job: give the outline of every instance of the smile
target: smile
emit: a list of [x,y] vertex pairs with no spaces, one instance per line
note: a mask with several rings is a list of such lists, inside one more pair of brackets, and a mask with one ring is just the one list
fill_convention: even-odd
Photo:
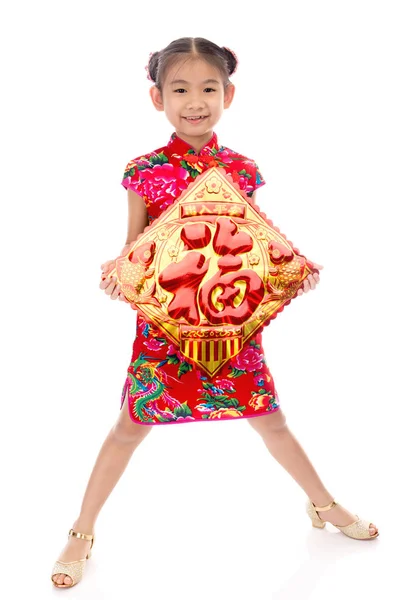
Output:
[[186,117],[182,117],[187,121],[196,123],[208,117],[208,115],[206,116],[200,116]]

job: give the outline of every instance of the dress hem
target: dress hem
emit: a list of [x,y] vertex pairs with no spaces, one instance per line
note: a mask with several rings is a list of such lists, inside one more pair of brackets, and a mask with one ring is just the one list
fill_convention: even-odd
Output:
[[219,419],[187,419],[181,418],[174,420],[162,422],[153,422],[141,421],[134,419],[131,413],[129,405],[129,391],[126,395],[127,389],[127,379],[124,385],[121,401],[120,412],[122,409],[124,404],[125,398],[128,402],[128,411],[131,421],[137,424],[146,426],[175,424],[207,422],[218,422],[232,420],[236,420],[254,418],[269,415],[281,409],[281,405],[271,410],[257,414],[237,416],[235,417],[226,417]]

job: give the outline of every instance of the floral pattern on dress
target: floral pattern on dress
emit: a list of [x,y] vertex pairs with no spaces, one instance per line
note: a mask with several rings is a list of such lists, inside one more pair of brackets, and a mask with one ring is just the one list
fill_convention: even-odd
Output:
[[[126,396],[128,400],[130,418],[135,422],[148,425],[205,421],[251,417],[273,413],[280,408],[279,398],[270,372],[268,368],[261,343],[261,331],[245,343],[241,351],[223,366],[214,377],[210,377],[186,359],[175,345],[171,343],[159,329],[137,314],[136,336],[133,343],[132,354],[121,396],[121,409]],[[266,183],[255,161],[219,144],[215,132],[199,154],[174,132],[167,145],[128,162],[123,175],[122,185],[142,196],[147,208],[150,223],[172,204],[194,179],[205,170],[214,166],[223,167],[250,197],[257,188]]]
[[251,197],[255,189],[264,185],[265,181],[255,161],[244,156],[226,147],[218,145],[218,140],[215,133],[205,147],[198,153],[186,142],[177,136],[174,131],[167,146],[158,149],[148,154],[129,161],[125,168],[121,184],[127,189],[131,189],[143,197],[149,216],[149,223],[173,203],[195,178],[205,170],[212,167],[221,167],[231,174],[234,182]]

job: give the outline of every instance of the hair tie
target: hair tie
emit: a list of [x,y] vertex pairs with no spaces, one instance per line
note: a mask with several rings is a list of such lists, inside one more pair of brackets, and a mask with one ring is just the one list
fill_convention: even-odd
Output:
[[149,67],[149,63],[151,58],[154,53],[152,52],[150,52],[148,62],[145,68],[147,72],[147,79],[151,81],[153,81],[152,77],[150,76]]
[[235,52],[229,48],[225,46],[222,47],[226,50],[227,50],[232,53],[236,60],[236,65],[234,69],[231,74],[231,75],[235,73],[237,69],[238,65],[238,60],[237,56]]

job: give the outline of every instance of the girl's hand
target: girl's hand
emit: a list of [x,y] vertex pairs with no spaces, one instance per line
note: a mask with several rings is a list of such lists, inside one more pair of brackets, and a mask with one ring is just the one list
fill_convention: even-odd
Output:
[[114,259],[109,261],[107,261],[101,265],[102,271],[101,280],[99,285],[100,289],[104,290],[106,294],[110,296],[112,300],[118,299],[122,301],[128,302],[125,297],[121,291],[120,284],[117,283],[117,278],[114,276],[110,278],[106,275],[114,269],[116,263]]
[[[320,279],[318,273],[311,273],[313,274],[309,274],[307,278],[303,281],[302,285],[298,290],[296,295],[301,295],[304,293],[302,292],[307,293],[310,289],[314,290],[316,286]],[[316,263],[312,263],[313,267],[319,270],[323,269],[323,266]]]

